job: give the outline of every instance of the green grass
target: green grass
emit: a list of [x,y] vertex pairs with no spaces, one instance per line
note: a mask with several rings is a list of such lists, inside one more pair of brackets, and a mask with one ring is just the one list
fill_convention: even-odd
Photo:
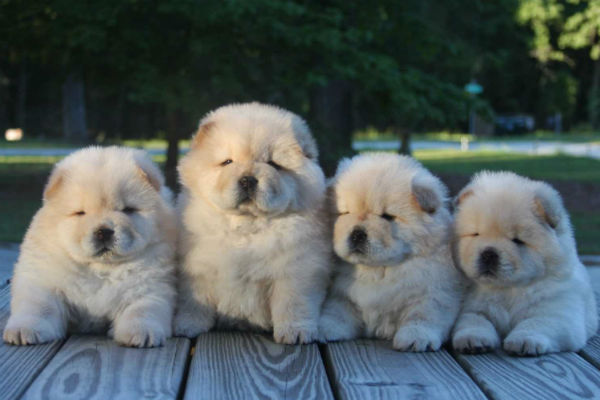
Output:
[[423,150],[415,152],[414,156],[422,162],[425,166],[433,171],[448,174],[470,175],[482,170],[507,170],[533,178],[545,180],[559,180],[592,182],[600,184],[600,160],[582,157],[575,157],[561,154],[542,156],[517,153],[494,151],[475,151],[463,152],[456,150]]
[[[571,142],[580,142],[584,143],[591,142],[600,142],[600,132],[565,132],[557,135],[553,132],[540,130],[528,134],[505,136],[479,137],[463,132],[455,132],[445,131],[421,133],[416,133],[411,136],[411,140],[430,141],[436,141],[459,142],[465,137],[470,141],[492,141],[548,141]],[[355,132],[353,139],[361,141],[389,141],[398,140],[398,136],[390,131],[380,131],[371,128]]]
[[[600,161],[587,158],[580,158],[563,155],[541,156],[490,151],[464,152],[453,150],[424,150],[415,152],[415,157],[434,172],[442,175],[463,176],[465,180],[474,173],[481,170],[509,170],[529,177],[567,184],[574,182],[585,183],[590,191],[589,196],[600,196]],[[0,233],[0,241],[20,242],[35,211],[40,207],[43,188],[53,164],[62,157],[29,157],[0,157]],[[600,254],[600,210],[586,207],[570,210],[580,252],[588,254]],[[157,156],[153,159],[159,163],[164,163],[164,156]]]
[[575,231],[575,236],[579,253],[584,254],[600,254],[600,210],[591,210],[588,212],[577,212],[579,211],[570,212],[571,221]]

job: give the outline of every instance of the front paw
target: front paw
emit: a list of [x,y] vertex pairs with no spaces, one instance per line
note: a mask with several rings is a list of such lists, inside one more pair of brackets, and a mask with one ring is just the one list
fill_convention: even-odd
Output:
[[64,333],[58,329],[49,321],[40,318],[24,317],[10,317],[3,333],[3,339],[6,343],[14,345],[27,345],[40,344],[64,338]]
[[316,341],[319,337],[319,331],[317,327],[306,325],[307,326],[297,325],[275,325],[273,331],[274,340],[278,343],[287,344],[304,344]]
[[439,333],[429,328],[415,325],[401,326],[393,337],[393,347],[400,351],[420,352],[429,351],[435,351],[439,350],[442,344],[442,339]]
[[488,332],[480,329],[474,330],[470,329],[468,330],[463,330],[455,333],[452,342],[453,348],[460,353],[469,354],[479,354],[486,353],[491,351],[499,346],[499,340],[498,335],[494,332]]
[[115,324],[114,330],[112,331],[114,340],[121,345],[131,347],[155,347],[163,345],[170,333],[160,324],[154,321],[134,320],[130,320],[128,321],[121,321]]
[[551,340],[546,336],[542,334],[523,332],[511,332],[505,339],[503,345],[504,350],[511,355],[522,356],[537,356],[545,354],[551,351]]
[[200,334],[207,332],[213,327],[214,323],[212,319],[204,316],[199,313],[181,312],[177,312],[174,318],[174,336],[181,336],[190,338],[194,338]]

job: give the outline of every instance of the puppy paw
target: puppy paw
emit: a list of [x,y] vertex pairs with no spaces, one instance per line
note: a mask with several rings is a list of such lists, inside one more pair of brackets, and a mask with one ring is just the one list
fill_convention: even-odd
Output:
[[551,351],[551,342],[549,338],[544,335],[540,334],[524,332],[512,332],[505,339],[503,345],[504,350],[509,354],[519,356],[537,356],[545,354]]
[[303,326],[278,326],[276,325],[273,330],[273,335],[275,342],[285,344],[304,344],[316,341],[319,337],[319,331],[317,327]]
[[200,334],[207,332],[213,327],[214,323],[212,319],[204,317],[199,313],[177,312],[174,318],[174,336],[181,336],[190,338],[194,338]]
[[442,344],[442,339],[439,333],[431,329],[425,327],[414,325],[400,327],[394,336],[393,341],[393,347],[400,351],[418,352],[431,351],[435,351],[439,350]]
[[152,323],[144,321],[136,321],[135,320],[117,323],[112,331],[114,340],[121,345],[131,347],[153,347],[162,346],[165,342],[168,336],[168,332],[156,322]]
[[3,333],[3,339],[5,343],[16,345],[31,345],[44,343],[64,338],[64,333],[56,329],[49,321],[39,318],[15,318],[11,317],[7,323],[6,327]]
[[499,338],[495,332],[487,332],[479,330],[464,330],[455,333],[452,342],[453,348],[460,353],[469,354],[479,354],[486,353],[491,351],[499,346]]

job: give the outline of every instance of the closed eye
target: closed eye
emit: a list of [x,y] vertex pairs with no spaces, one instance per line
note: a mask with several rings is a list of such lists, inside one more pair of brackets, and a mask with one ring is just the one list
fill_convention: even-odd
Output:
[[525,242],[520,239],[516,237],[512,239],[512,242],[518,245],[519,246],[525,245]]
[[219,164],[221,165],[219,166],[225,166],[231,164],[233,161],[231,159],[227,159]]
[[271,160],[269,162],[268,160],[268,164],[277,170],[281,170],[282,168],[282,166]]
[[467,234],[461,235],[461,237],[475,237],[479,236],[479,233],[471,233]]
[[81,210],[76,212],[75,212],[71,215],[76,216],[82,216],[86,214],[85,211]]
[[389,214],[386,213],[382,213],[384,214],[381,214],[381,218],[382,218],[388,221],[391,221],[395,219],[395,217]]
[[135,208],[130,206],[129,206],[122,208],[122,212],[126,214],[130,214],[134,213],[138,211],[139,210]]

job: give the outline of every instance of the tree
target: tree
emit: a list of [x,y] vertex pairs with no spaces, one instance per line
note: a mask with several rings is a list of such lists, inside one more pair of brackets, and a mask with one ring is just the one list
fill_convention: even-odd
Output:
[[[533,54],[539,60],[547,75],[555,69],[552,64],[556,62],[566,64],[571,70],[575,67],[577,54],[569,50],[588,49],[588,57],[584,58],[584,62],[593,63],[593,70],[588,100],[588,118],[593,129],[600,129],[600,0],[522,0],[518,15],[520,22],[531,25],[534,35],[532,41]],[[562,84],[554,79],[553,89]],[[558,77],[565,77],[564,68],[562,74]],[[565,86],[572,88],[573,84]]]

